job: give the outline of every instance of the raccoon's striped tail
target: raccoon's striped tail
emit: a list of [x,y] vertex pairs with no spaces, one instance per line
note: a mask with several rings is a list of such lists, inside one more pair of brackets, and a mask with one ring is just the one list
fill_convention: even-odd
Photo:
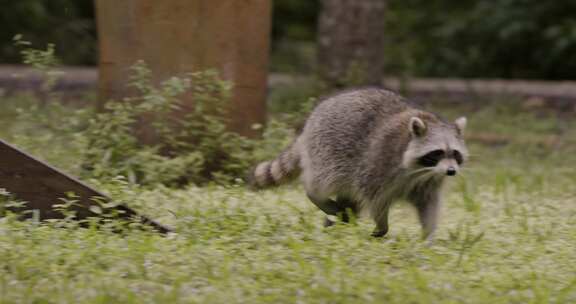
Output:
[[300,154],[297,148],[297,143],[293,142],[290,146],[280,153],[276,159],[267,161],[260,163],[251,170],[248,175],[248,184],[254,189],[263,189],[281,185],[282,183],[286,182],[299,175],[300,171]]

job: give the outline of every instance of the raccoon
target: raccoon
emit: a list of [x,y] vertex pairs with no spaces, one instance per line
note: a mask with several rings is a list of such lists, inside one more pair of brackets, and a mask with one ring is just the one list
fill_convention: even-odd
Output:
[[[351,214],[358,215],[367,214],[375,221],[376,227],[372,235],[378,237],[385,236],[389,229],[388,216],[390,206],[396,201],[405,200],[411,203],[417,211],[425,239],[430,239],[436,229],[442,189],[445,176],[456,176],[469,156],[463,137],[467,119],[462,117],[450,123],[437,115],[420,109],[410,104],[402,97],[388,90],[377,88],[367,88],[343,92],[323,99],[310,114],[301,133],[276,159],[260,163],[249,173],[251,186],[259,189],[277,186],[300,174],[308,199],[327,215],[340,216],[343,221],[348,222]],[[326,225],[334,224],[327,216]]]

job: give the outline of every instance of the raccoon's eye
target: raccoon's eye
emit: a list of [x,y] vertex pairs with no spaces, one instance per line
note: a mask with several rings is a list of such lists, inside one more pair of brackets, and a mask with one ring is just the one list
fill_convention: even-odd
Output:
[[454,150],[453,152],[453,156],[456,161],[459,164],[457,165],[461,165],[463,162],[463,158],[462,154],[458,151]]
[[422,166],[427,167],[432,167],[436,166],[441,159],[445,157],[445,152],[442,150],[435,150],[426,154],[418,159],[418,163]]

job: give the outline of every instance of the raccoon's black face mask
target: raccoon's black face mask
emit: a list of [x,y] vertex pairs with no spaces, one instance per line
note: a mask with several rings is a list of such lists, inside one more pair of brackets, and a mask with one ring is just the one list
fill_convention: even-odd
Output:
[[454,160],[460,166],[462,165],[464,160],[462,155],[459,151],[455,150],[449,151],[447,152],[443,150],[433,150],[418,159],[418,164],[423,167],[434,167],[438,165],[440,161],[446,158]]
[[417,159],[417,165],[427,168],[434,168],[440,174],[445,174],[449,176],[453,176],[457,174],[459,168],[463,163],[464,159],[462,153],[456,150],[434,150],[429,152]]

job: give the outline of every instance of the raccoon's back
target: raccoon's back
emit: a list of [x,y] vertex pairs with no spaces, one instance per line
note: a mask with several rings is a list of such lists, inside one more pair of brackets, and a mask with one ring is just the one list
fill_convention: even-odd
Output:
[[307,121],[302,134],[303,145],[309,158],[309,164],[315,170],[322,170],[331,174],[348,175],[356,168],[363,154],[368,148],[370,136],[375,129],[392,116],[404,111],[409,107],[400,96],[392,92],[381,89],[371,88],[344,92],[324,99],[313,111]]

